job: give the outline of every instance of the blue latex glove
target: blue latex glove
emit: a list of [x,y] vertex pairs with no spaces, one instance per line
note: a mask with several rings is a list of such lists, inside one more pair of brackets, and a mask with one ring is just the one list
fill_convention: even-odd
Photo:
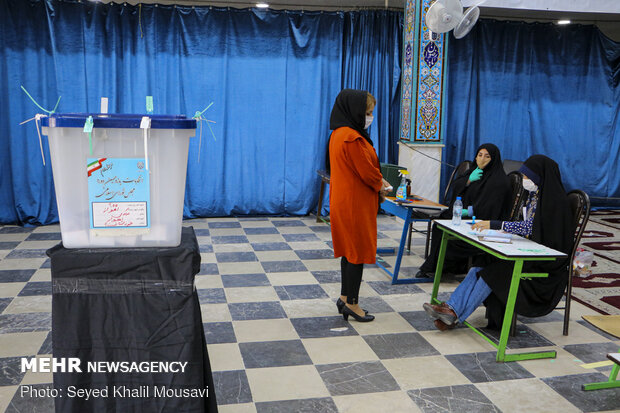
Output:
[[477,167],[470,175],[468,179],[471,182],[473,182],[481,179],[483,172],[483,170]]
[[470,205],[465,209],[462,210],[462,217],[472,217],[473,215],[473,206]]

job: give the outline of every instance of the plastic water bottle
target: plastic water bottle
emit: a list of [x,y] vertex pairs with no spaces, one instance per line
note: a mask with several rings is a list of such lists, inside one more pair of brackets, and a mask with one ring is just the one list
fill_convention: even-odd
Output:
[[457,197],[456,200],[453,205],[453,209],[452,224],[455,226],[460,226],[463,206],[461,199],[461,197]]

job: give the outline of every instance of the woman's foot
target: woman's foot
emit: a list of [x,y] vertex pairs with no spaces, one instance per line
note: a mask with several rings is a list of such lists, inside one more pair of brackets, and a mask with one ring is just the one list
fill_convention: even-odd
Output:
[[[339,313],[342,314],[343,310],[344,305],[345,307],[346,301],[346,296],[343,300],[342,296],[340,297],[339,297],[336,303],[337,307]],[[364,309],[362,310],[366,313],[364,314],[368,314],[368,311]]]
[[435,327],[439,330],[442,331],[453,329],[456,327],[456,324],[451,324],[449,325],[445,323],[439,319],[435,319],[434,322]]
[[348,321],[348,317],[351,316],[358,322],[369,322],[374,320],[375,316],[368,314],[357,304],[351,305],[348,304],[343,307],[342,313],[344,320]]
[[447,325],[451,325],[455,323],[458,317],[454,311],[450,307],[446,305],[445,306],[435,305],[428,303],[424,303],[423,306],[424,310],[434,319],[438,319]]

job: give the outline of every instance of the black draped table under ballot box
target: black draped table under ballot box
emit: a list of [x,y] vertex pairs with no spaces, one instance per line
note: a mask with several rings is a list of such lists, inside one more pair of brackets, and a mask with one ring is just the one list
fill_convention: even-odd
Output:
[[183,228],[180,246],[162,248],[66,249],[60,244],[46,252],[50,258],[53,290],[52,301],[52,342],[54,359],[65,358],[67,366],[79,359],[79,370],[61,372],[56,368],[53,377],[58,396],[54,399],[56,413],[80,412],[147,412],[217,412],[213,380],[206,345],[198,296],[194,288],[194,277],[200,270],[200,251],[193,228]]

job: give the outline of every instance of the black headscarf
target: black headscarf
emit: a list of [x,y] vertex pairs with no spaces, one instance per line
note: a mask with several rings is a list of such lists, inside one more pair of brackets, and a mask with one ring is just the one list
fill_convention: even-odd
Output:
[[[551,248],[568,254],[572,248],[574,231],[572,214],[567,195],[561,180],[561,175],[557,163],[544,155],[533,155],[524,162],[523,169],[528,177],[534,181],[538,180],[539,194],[536,213],[534,217],[531,240]],[[528,171],[533,172],[534,176],[528,175]]]
[[[331,112],[330,121],[330,129],[335,130],[341,127],[348,127],[356,130],[370,145],[374,145],[366,129],[364,129],[367,103],[368,92],[362,90],[348,89],[343,89],[337,96]],[[328,173],[330,173],[329,148],[330,137],[327,144],[326,157],[326,168]]]
[[[496,145],[490,143],[486,143],[479,146],[476,152],[473,164],[467,172],[456,179],[453,183],[453,187],[451,205],[457,197],[461,195],[464,209],[471,205],[475,216],[480,219],[489,220],[497,220],[506,218],[510,211],[510,207],[511,191],[510,182],[503,168],[500,151]],[[469,186],[466,185],[469,176],[477,167],[475,158],[481,149],[486,149],[491,158],[490,162],[485,166],[481,179],[477,181],[471,182]]]
[[[574,225],[572,214],[557,163],[544,155],[533,155],[525,161],[523,170],[528,177],[538,183],[538,200],[533,223],[531,239],[538,243],[570,255],[573,243]],[[530,317],[543,316],[553,311],[563,295],[567,283],[569,258],[550,261],[526,262],[523,268],[523,273],[549,273],[547,278],[534,278],[521,281],[517,295],[516,308],[518,314]],[[490,325],[501,326],[509,290],[513,264],[507,261],[497,261],[487,266],[478,273],[492,289],[494,294],[490,295],[485,302],[488,309]]]

